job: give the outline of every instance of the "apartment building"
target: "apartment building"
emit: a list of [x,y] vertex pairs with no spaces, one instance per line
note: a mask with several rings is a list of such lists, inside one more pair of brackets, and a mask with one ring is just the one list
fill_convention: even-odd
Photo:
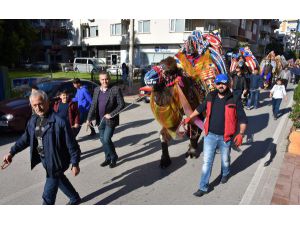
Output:
[[[135,66],[144,66],[156,63],[168,56],[172,56],[177,53],[189,34],[194,30],[199,30],[205,33],[217,29],[220,31],[225,52],[230,51],[238,46],[238,42],[247,42],[251,44],[251,48],[254,53],[263,56],[264,50],[269,41],[267,37],[272,33],[271,21],[238,19],[226,20],[208,19],[210,20],[200,19],[163,19],[165,20],[134,19],[134,62]],[[75,57],[94,57],[103,59],[109,65],[120,64],[124,62],[128,63],[129,35],[129,26],[130,20],[123,19],[109,20],[84,19],[82,20],[72,20],[73,28],[73,39],[68,46],[72,48]]]
[[284,51],[293,50],[299,50],[300,48],[300,38],[299,34],[300,30],[300,23],[299,19],[295,19],[293,20],[283,20],[280,22],[280,26],[279,29],[275,30],[276,31],[277,39],[282,43],[284,47]]
[[32,61],[42,61],[49,64],[53,64],[59,62],[66,62],[73,57],[73,52],[68,48],[71,32],[73,26],[70,22],[70,20],[64,19],[32,19],[31,23],[38,33],[38,39],[34,44],[33,42],[34,50],[32,53]]

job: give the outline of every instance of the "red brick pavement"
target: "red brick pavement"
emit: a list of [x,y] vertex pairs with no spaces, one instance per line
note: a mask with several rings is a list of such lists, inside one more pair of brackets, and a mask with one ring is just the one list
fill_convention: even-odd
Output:
[[297,155],[289,153],[285,153],[285,156],[281,167],[279,176],[275,187],[271,204],[284,205],[299,205],[300,203],[300,155]]

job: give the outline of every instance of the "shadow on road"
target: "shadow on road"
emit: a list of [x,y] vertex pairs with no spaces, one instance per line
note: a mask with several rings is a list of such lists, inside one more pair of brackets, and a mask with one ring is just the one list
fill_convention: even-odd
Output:
[[[130,110],[134,109],[140,106],[141,105],[130,102],[125,102],[125,107],[123,108],[128,107],[125,111],[124,109],[124,112]],[[131,105],[131,106],[128,105],[132,104]]]
[[[129,156],[135,155],[144,152],[142,155],[135,156],[134,159],[149,155],[160,149],[160,143],[158,138],[156,139],[155,140],[155,146],[153,146],[153,145],[152,141],[144,143],[144,147],[137,151],[134,151],[130,153],[120,157],[119,156],[118,166],[126,161],[129,161],[133,159],[126,159],[121,162],[119,162],[121,160]],[[121,152],[120,151],[120,147],[125,146],[133,146],[145,138],[157,133],[158,132],[152,131],[154,132],[140,134],[132,135],[124,137],[115,142],[114,143],[117,153]],[[102,144],[101,143],[99,137],[96,145],[99,145],[99,148],[96,148],[92,150],[86,151],[81,153],[81,160],[91,157],[99,153],[103,152]],[[154,147],[157,147],[157,148],[153,150]],[[151,149],[151,151],[148,150]]]
[[123,196],[124,196],[139,188],[144,187],[151,185],[160,180],[168,176],[186,164],[186,161],[184,155],[177,156],[179,157],[172,158],[172,166],[171,166],[164,170],[159,169],[159,161],[155,161],[145,164],[136,167],[124,172],[108,181],[109,185],[93,192],[82,198],[82,202],[85,202],[91,200],[96,197],[106,192],[111,190],[118,189],[117,191],[94,204],[98,205],[103,204],[108,204]]
[[24,132],[11,132],[7,133],[1,132],[0,135],[0,146],[5,145],[10,143],[14,144],[13,143],[17,141],[17,139],[21,137],[23,133]]
[[117,141],[115,143],[114,141],[115,145],[116,146],[120,147],[125,146],[131,146],[135,145],[139,142],[145,138],[146,138],[153,135],[154,134],[159,133],[156,131],[151,131],[153,132],[138,134],[132,135],[123,137]]
[[247,116],[248,121],[247,132],[246,130],[246,135],[252,135],[252,136],[256,133],[258,133],[267,127],[269,122],[269,117],[270,117],[268,113],[264,113],[262,114],[251,116]]
[[150,118],[152,119],[139,120],[133,121],[128,123],[122,124],[116,128],[115,133],[121,132],[126,130],[130,128],[135,128],[140,127],[147,124],[152,122],[153,120],[154,122],[154,118]]
[[[155,119],[146,119],[144,120],[139,120],[123,124],[120,125],[116,127],[114,134],[124,131],[130,128],[134,128],[142,126],[149,123],[153,121]],[[91,131],[86,132],[86,136],[81,137],[76,141],[81,142],[88,140],[95,139],[93,140],[99,139],[99,137],[98,128],[95,128],[97,134],[93,136],[89,136],[89,132]],[[86,129],[85,125],[83,125],[82,129]],[[94,125],[95,127],[95,122]]]
[[287,107],[289,108],[286,108],[279,110],[278,117],[284,116],[283,115],[291,112],[291,107]]
[[[265,162],[264,161],[264,166],[269,166],[273,160],[276,155],[277,151],[276,150],[276,144],[273,143],[273,138],[268,138],[264,141],[261,141],[253,142],[248,148],[243,151],[242,152],[240,156],[231,164],[230,169],[231,173],[231,177],[243,171],[258,161],[263,158],[268,154],[270,154],[270,155],[269,159]],[[219,184],[221,178],[221,174],[210,184],[210,188],[213,190],[215,186]]]

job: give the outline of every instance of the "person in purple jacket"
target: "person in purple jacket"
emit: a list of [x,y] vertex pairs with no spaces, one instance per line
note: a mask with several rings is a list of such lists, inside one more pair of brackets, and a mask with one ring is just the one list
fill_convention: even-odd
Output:
[[[71,100],[74,102],[76,102],[78,103],[78,107],[80,114],[80,125],[86,122],[88,113],[92,102],[92,98],[86,86],[82,85],[81,81],[79,78],[75,78],[73,81],[73,85],[77,90],[75,97]],[[96,134],[95,130],[91,125],[91,132],[90,136],[92,136]],[[81,127],[81,126],[78,129],[76,134],[75,135],[76,137],[79,132]]]

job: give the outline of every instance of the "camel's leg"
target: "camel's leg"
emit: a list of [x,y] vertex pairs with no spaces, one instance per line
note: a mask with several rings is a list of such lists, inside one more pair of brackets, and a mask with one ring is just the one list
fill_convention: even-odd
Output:
[[160,163],[160,167],[162,168],[166,168],[171,164],[171,160],[169,154],[168,147],[168,143],[170,139],[170,138],[166,130],[162,129],[160,133],[160,138],[162,150],[162,154]]

